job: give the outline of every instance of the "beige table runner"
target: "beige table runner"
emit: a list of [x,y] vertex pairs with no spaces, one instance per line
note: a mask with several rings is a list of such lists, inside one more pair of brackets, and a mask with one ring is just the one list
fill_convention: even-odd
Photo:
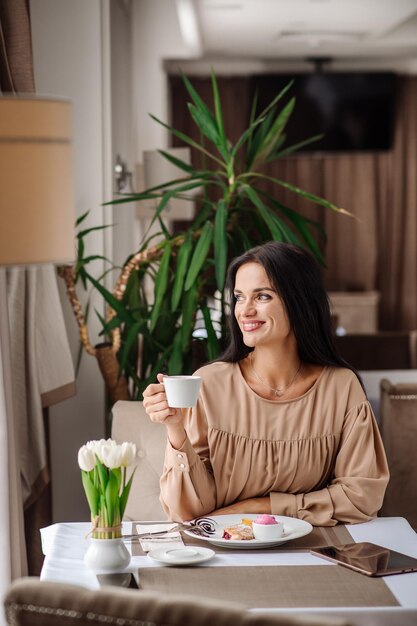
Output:
[[248,608],[339,607],[366,607],[399,606],[397,601],[382,579],[371,578],[336,565],[324,566],[297,566],[199,567],[197,576],[195,568],[168,567],[144,568],[139,571],[139,589],[157,591],[161,593],[180,594],[186,593],[200,597],[236,602]]

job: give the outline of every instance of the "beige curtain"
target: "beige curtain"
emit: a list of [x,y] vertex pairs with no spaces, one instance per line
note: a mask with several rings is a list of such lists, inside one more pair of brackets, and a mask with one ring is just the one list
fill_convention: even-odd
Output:
[[29,7],[28,0],[1,0],[0,5],[0,88],[2,92],[10,92],[14,93],[35,91],[32,60],[32,52]]
[[377,203],[374,186],[375,156],[371,154],[330,156],[323,158],[323,196],[352,213],[356,219],[338,215],[333,212],[326,211],[324,215],[324,225],[327,235],[327,244],[326,255],[328,266],[326,277],[327,287],[331,290],[371,290],[375,288],[377,272],[377,251],[378,245],[376,227]]
[[[0,591],[2,597],[12,579],[28,573],[26,548],[24,530],[23,503],[20,478],[19,439],[19,429],[16,417],[12,369],[12,352],[10,344],[10,331],[7,298],[7,271],[0,268],[0,451],[2,465],[3,487],[1,491],[0,524],[2,530],[0,537],[1,544]],[[31,57],[31,48],[28,7],[25,0],[3,0],[0,4],[0,93],[24,91],[33,92],[34,88],[32,62],[27,56]],[[1,211],[8,209],[1,205]]]
[[12,378],[14,393],[14,420],[17,425],[19,461],[29,574],[39,575],[43,561],[39,529],[52,523],[52,509],[49,466],[47,407],[74,394],[74,370],[68,342],[58,290],[55,270],[50,264],[37,267],[15,267],[7,270],[7,299],[9,310],[9,325],[11,349]]
[[388,329],[417,329],[417,76],[401,77],[396,119],[394,149],[384,158],[380,159],[376,175],[380,192],[378,200],[379,209],[378,216],[378,234],[379,242],[378,287],[381,292],[384,306],[381,312],[381,325]]
[[[317,221],[324,227],[328,242],[321,242],[326,252],[327,267],[324,273],[327,289],[332,290],[377,290],[381,292],[380,311],[380,330],[407,330],[417,328],[417,77],[400,77],[395,139],[392,150],[384,153],[305,153],[269,164],[266,174],[282,179],[329,200],[351,212],[356,218],[345,217],[313,205],[299,198],[287,190],[273,191],[277,199]],[[249,118],[249,78],[241,77],[232,79],[220,77],[219,84],[227,131],[233,141],[246,128]],[[171,76],[171,117],[173,126],[198,139],[196,128],[188,112],[186,104],[190,99],[181,84],[181,78]],[[206,102],[211,104],[210,78],[202,77],[191,77],[192,82]],[[273,185],[265,182],[264,189],[271,192]],[[198,155],[193,154],[197,161],[201,165]]]
[[[21,488],[19,471],[16,424],[14,416],[12,377],[10,365],[11,361],[11,354],[9,338],[9,326],[7,302],[6,271],[0,267],[0,456],[2,483],[2,488],[0,492],[0,525],[1,529],[0,538],[0,597],[3,597],[12,579],[27,574],[26,555],[24,536],[23,514]],[[3,618],[1,614],[0,623]]]

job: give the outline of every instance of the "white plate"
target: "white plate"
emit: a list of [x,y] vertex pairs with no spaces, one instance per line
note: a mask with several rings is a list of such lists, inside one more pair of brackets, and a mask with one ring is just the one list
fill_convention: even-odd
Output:
[[213,522],[215,531],[212,535],[205,537],[199,536],[191,530],[184,530],[185,534],[208,542],[214,545],[224,547],[238,549],[254,549],[270,547],[277,545],[283,544],[287,542],[309,534],[313,529],[312,525],[305,521],[290,517],[275,515],[274,516],[278,522],[283,522],[284,526],[284,533],[282,537],[276,539],[266,540],[259,540],[255,539],[249,540],[230,540],[221,538],[225,527],[241,523],[243,518],[255,520],[258,515],[252,514],[234,515],[221,515],[203,519]]
[[194,565],[209,560],[215,556],[215,552],[209,548],[199,547],[190,547],[185,546],[181,547],[158,549],[148,552],[148,556],[155,561],[169,565]]

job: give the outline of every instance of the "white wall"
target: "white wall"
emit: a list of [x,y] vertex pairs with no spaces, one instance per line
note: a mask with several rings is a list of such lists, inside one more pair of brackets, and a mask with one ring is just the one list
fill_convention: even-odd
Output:
[[[132,115],[132,44],[131,11],[130,4],[120,0],[111,0],[110,4],[111,44],[111,109],[112,131],[112,163],[114,167],[118,153],[122,158],[128,168],[133,174],[134,168],[133,150]],[[138,246],[135,236],[134,226],[135,216],[135,203],[122,204],[111,207],[111,222],[116,226],[111,230],[112,236],[112,259],[117,266],[122,265],[129,254],[136,250]]]
[[[191,49],[184,43],[179,24],[175,0],[132,0],[132,17],[131,21],[132,35],[132,100],[133,114],[132,118],[133,156],[135,170],[143,161],[143,151],[163,149],[169,146],[169,133],[165,128],[153,120],[149,115],[151,113],[165,123],[169,123],[168,83],[165,63],[168,58],[179,58],[178,65],[181,66],[181,60],[195,55],[195,50]],[[148,220],[139,219],[136,224],[136,239],[140,240],[149,224]]]
[[[79,215],[90,209],[88,225],[103,224],[104,212],[101,202],[109,199],[108,151],[110,146],[108,89],[109,71],[106,52],[108,41],[108,0],[31,0],[30,5],[32,24],[36,92],[69,97],[73,103],[73,142],[76,208]],[[86,440],[104,436],[105,402],[104,386],[95,358],[84,354],[77,380],[77,396],[50,408],[53,504],[54,521],[88,519],[88,510],[82,489],[77,460],[77,450]],[[79,348],[78,334],[73,314],[64,295],[63,304],[74,362]],[[105,254],[104,234],[100,231],[88,237],[88,252],[95,254]],[[92,308],[90,326],[93,344],[97,342],[99,326]],[[93,273],[97,276],[102,270],[102,264],[98,262]],[[93,305],[102,311],[102,300],[98,299]]]
[[166,122],[168,117],[167,80],[166,73],[164,69],[164,59],[173,56],[180,58],[188,55],[188,51],[181,38],[175,0],[133,0],[132,7],[132,35],[133,81],[134,125],[133,129],[136,142],[134,156],[138,163],[142,160],[142,151],[167,147],[168,135],[167,131],[149,117],[149,112]]

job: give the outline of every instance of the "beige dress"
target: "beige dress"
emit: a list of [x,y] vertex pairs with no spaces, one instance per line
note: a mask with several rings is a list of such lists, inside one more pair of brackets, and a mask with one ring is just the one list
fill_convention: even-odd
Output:
[[381,437],[369,403],[357,378],[350,369],[325,367],[312,387],[303,395],[295,399],[271,401],[258,396],[246,383],[238,364],[219,362],[205,366],[196,372],[203,380],[197,407],[187,411],[185,426],[188,437],[181,449],[175,450],[168,441],[161,484],[161,503],[172,520],[184,520],[207,514],[216,509],[251,497],[269,496],[272,513],[300,518],[321,526],[367,521],[376,515],[382,504],[389,474]]

